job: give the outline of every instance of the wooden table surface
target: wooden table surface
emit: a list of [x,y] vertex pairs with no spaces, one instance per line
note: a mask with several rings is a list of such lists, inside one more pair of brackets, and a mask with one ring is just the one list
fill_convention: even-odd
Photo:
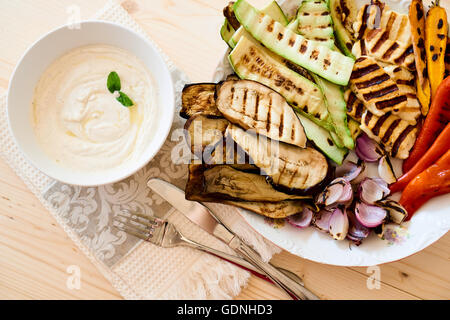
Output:
[[[0,299],[121,299],[120,295],[86,258],[22,182],[4,162],[0,160]],[[443,238],[423,251],[400,261],[380,266],[381,283],[378,289],[368,289],[367,282],[371,272],[365,268],[334,267],[307,261],[284,252],[274,257],[274,261],[302,276],[307,286],[322,298],[327,299],[450,299],[450,232]],[[127,0],[122,3],[127,10],[179,67],[184,70],[193,82],[202,82],[210,80],[213,72],[225,48],[225,44],[221,41],[218,31],[223,20],[221,12],[228,0]],[[82,19],[89,19],[105,4],[107,0],[0,0],[0,93],[5,92],[15,65],[27,47],[44,33],[66,22],[73,6],[80,9]],[[237,299],[276,299],[282,297],[278,289],[263,281],[253,277]],[[80,266],[82,274],[81,289],[67,289],[66,282],[68,277],[67,268],[70,264]],[[267,0],[251,0],[255,5],[262,6]]]

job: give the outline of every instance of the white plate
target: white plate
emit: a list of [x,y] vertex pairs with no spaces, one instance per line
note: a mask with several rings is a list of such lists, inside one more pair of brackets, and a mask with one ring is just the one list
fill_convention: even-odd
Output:
[[[401,259],[420,251],[435,242],[450,230],[450,193],[433,199],[424,205],[414,216],[410,222],[400,225],[388,225],[384,240],[379,239],[376,235],[372,235],[359,246],[355,246],[348,241],[335,241],[328,235],[322,233],[314,228],[298,229],[283,221],[277,221],[260,216],[245,210],[240,210],[242,216],[253,229],[278,246],[291,253],[306,259],[327,264],[343,266],[370,266],[390,262]],[[219,65],[214,76],[214,81],[222,79],[231,72],[226,55]],[[385,2],[393,9],[406,14],[411,0],[386,0]],[[358,4],[368,3],[368,1],[357,0]],[[431,1],[424,0],[425,5]]]

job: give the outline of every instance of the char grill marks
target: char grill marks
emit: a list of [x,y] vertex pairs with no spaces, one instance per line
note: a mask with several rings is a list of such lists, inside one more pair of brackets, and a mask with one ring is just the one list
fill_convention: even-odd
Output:
[[236,125],[230,124],[227,129],[226,135],[235,141],[249,156],[253,160],[255,165],[261,169],[269,177],[273,184],[292,189],[304,190],[315,186],[324,180],[328,171],[328,165],[324,156],[316,150],[311,148],[299,148],[292,145],[274,141],[270,139],[245,131]]
[[409,153],[415,142],[417,134],[417,128],[406,121],[391,113],[388,113],[380,117],[373,114],[368,110],[362,115],[361,129],[373,139],[384,146],[384,149],[392,156],[401,159],[406,159],[409,155]]
[[347,115],[359,122],[361,122],[361,119],[363,114],[365,110],[364,104],[362,103],[350,89],[347,89],[344,95],[344,97],[347,103]]
[[364,104],[367,109],[371,111],[374,115],[381,116],[388,112],[395,110],[401,110],[406,104],[407,96],[401,94],[397,85],[385,71],[379,66],[375,60],[369,57],[362,57],[356,60],[350,82],[350,88],[355,94]]
[[354,24],[355,35],[358,40],[353,47],[353,53],[358,57],[362,55],[369,55],[381,61],[402,66],[411,70],[415,70],[415,63],[414,52],[411,37],[410,23],[407,15],[401,14],[391,10],[383,9],[376,5],[366,5],[358,12],[357,20]]
[[398,115],[401,119],[406,121],[413,125],[417,125],[417,120],[421,114],[421,107],[419,102],[417,98],[417,94],[415,86],[415,79],[414,74],[404,68],[390,65],[383,68],[396,83],[398,87],[401,94],[407,96],[407,101],[405,106],[401,109],[397,110],[393,109],[393,114]]
[[237,81],[226,81],[218,88],[216,104],[218,108],[225,117],[230,121],[239,125],[245,129],[251,129],[272,139],[295,145],[304,148],[306,145],[306,136],[302,125],[300,121],[293,110],[282,96],[269,88],[254,81],[242,80]]
[[277,61],[271,53],[267,51],[269,55],[261,55],[260,52],[265,49],[255,43],[249,50],[248,54],[244,54],[235,64],[237,67],[246,68],[245,72],[252,77],[258,76],[259,80],[263,84],[274,88],[276,92],[280,93],[291,105],[304,111],[321,120],[327,119],[329,115],[327,112],[323,112],[323,95],[319,88],[312,82],[307,83],[303,81],[294,81],[294,79],[301,79],[298,77],[291,77],[294,71],[290,69],[286,70],[285,65],[281,61]]

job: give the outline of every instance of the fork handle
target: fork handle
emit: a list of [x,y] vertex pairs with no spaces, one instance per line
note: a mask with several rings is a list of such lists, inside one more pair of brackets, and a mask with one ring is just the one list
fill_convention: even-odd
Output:
[[258,253],[251,248],[236,237],[229,245],[237,252],[242,255],[255,265],[262,271],[278,286],[291,296],[294,295],[297,299],[304,300],[319,300],[319,298],[307,289],[284,274],[277,269],[269,263],[265,263],[261,258]]

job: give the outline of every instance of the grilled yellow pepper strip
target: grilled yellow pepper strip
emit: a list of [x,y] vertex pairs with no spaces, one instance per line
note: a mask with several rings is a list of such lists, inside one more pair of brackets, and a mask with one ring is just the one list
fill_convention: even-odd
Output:
[[421,105],[421,112],[424,116],[428,113],[431,97],[431,92],[430,83],[428,77],[425,44],[425,14],[422,0],[412,0],[409,10],[409,17],[412,36],[412,40],[415,56],[415,63],[417,71],[416,86],[417,84],[417,96]]
[[445,9],[439,6],[439,0],[436,0],[428,12],[425,24],[425,44],[427,59],[428,76],[430,80],[432,97],[433,98],[439,85],[443,81],[445,73],[445,63],[444,59],[447,41],[448,26],[447,17]]

